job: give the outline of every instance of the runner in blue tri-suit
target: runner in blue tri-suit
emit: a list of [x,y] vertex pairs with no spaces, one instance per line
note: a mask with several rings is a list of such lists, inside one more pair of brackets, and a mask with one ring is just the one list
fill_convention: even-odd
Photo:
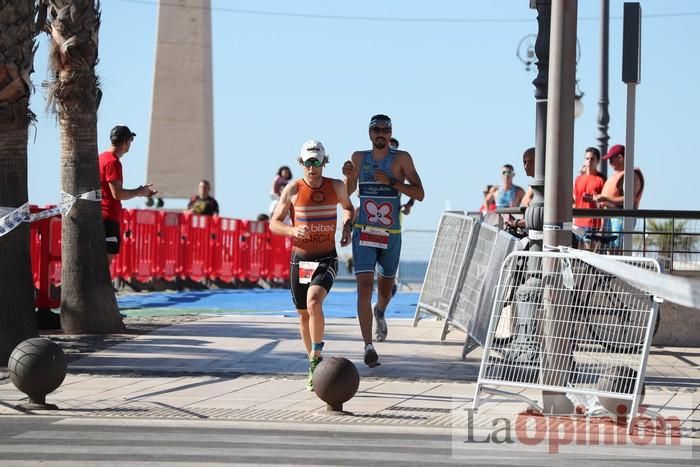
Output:
[[[424,200],[424,190],[410,154],[405,151],[390,149],[389,142],[392,132],[391,119],[385,115],[375,115],[370,119],[369,136],[373,146],[371,150],[354,152],[350,159],[342,166],[348,193],[353,193],[359,187],[360,204],[352,236],[353,260],[358,292],[358,316],[365,346],[364,361],[370,368],[379,365],[377,353],[372,344],[372,313],[375,318],[375,337],[380,342],[386,340],[387,328],[384,313],[391,299],[395,276],[398,268],[401,243],[400,199],[402,194],[419,201]],[[374,284],[375,269],[378,274],[378,301],[373,305],[371,301]]]

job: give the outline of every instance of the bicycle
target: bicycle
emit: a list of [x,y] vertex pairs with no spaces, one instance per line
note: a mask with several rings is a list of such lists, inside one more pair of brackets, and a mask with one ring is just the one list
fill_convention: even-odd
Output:
[[[653,307],[653,298],[648,296],[649,306],[636,300],[633,305],[627,302],[633,300],[634,289],[613,275],[599,271],[586,263],[577,261],[575,267],[569,264],[569,276],[578,278],[578,284],[571,284],[571,290],[577,290],[572,294],[570,307],[571,311],[570,321],[577,331],[573,337],[575,347],[587,347],[597,345],[612,353],[637,353],[645,339],[645,326],[648,310]],[[502,304],[492,338],[493,348],[502,348],[507,354],[522,353],[526,348],[530,359],[536,358],[536,353],[531,349],[538,344],[522,341],[511,349],[511,344],[519,341],[518,336],[539,336],[537,325],[542,309],[542,297],[532,297],[528,300],[518,300],[517,293],[526,297],[528,293],[532,293],[525,284],[527,280],[527,256],[519,256],[507,271],[503,286],[498,288],[499,294],[495,301]],[[590,234],[596,251],[601,244],[605,245],[615,240],[618,236],[606,236]],[[660,320],[657,312],[653,333],[656,334]],[[532,290],[540,293],[542,285],[535,282],[535,286]]]
[[[616,276],[597,270],[584,262],[585,272],[595,277],[595,281],[580,304],[588,319],[588,330],[595,339],[611,352],[622,353],[637,352],[642,344],[645,336],[633,335],[642,331],[645,316],[642,312],[635,315],[631,307],[625,304],[618,291],[624,290],[634,293],[634,289]],[[583,238],[590,241],[593,247],[590,251],[597,252],[602,247],[607,251],[607,247],[619,237],[615,235],[608,235],[588,233]],[[652,336],[657,334],[660,321],[660,315],[657,311]],[[599,297],[595,295],[595,290],[610,291]],[[654,298],[649,296],[650,307],[654,306]],[[595,322],[592,318],[598,318]]]

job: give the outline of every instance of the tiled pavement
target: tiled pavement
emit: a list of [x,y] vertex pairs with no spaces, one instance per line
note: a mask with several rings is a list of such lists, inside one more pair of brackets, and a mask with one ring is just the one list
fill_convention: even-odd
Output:
[[[324,354],[345,356],[355,363],[361,375],[360,391],[343,407],[355,416],[333,414],[324,410],[325,404],[303,387],[307,368],[295,318],[221,316],[167,326],[72,362],[64,384],[46,399],[61,409],[56,415],[70,416],[289,421],[386,425],[412,425],[447,428],[463,424],[472,403],[481,355],[478,349],[461,360],[464,334],[454,331],[442,343],[439,339],[442,322],[423,320],[414,328],[410,320],[389,321],[389,339],[376,345],[382,365],[372,370],[362,363],[362,345],[356,320],[331,318],[327,322]],[[689,348],[653,348],[648,367],[646,403],[663,414],[679,416],[692,437],[697,436],[699,419],[697,389],[700,382],[700,350]],[[476,426],[488,426],[495,417],[513,418],[527,407],[523,402],[485,395],[474,422]],[[0,385],[0,414],[19,414],[15,406],[25,397],[10,384]],[[538,390],[516,390],[537,401],[541,396]]]

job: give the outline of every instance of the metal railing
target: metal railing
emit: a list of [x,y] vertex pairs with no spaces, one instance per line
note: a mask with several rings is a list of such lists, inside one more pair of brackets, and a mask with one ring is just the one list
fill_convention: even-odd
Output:
[[[639,209],[635,210],[613,209],[573,209],[574,222],[576,218],[590,218],[601,219],[602,227],[595,232],[605,238],[629,235],[631,245],[620,246],[614,241],[610,243],[595,242],[593,246],[588,245],[584,247],[594,247],[596,251],[635,256],[642,256],[658,260],[665,272],[690,273],[700,273],[700,211]],[[503,220],[509,216],[521,217],[524,212],[523,208],[496,209],[495,213],[489,213],[492,217],[490,221],[502,227]],[[608,221],[616,218],[632,218],[636,219],[633,230],[618,229],[612,230]]]
[[[397,275],[397,281],[401,290],[414,291],[420,291],[422,283],[425,277],[436,231],[435,229],[404,229],[402,233],[401,258]],[[336,280],[346,282],[354,282],[355,278],[352,263],[352,252],[350,247],[338,249],[339,257],[339,266]]]

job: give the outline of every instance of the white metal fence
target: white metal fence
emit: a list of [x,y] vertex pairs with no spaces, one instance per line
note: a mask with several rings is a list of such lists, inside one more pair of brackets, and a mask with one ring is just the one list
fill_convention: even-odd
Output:
[[[577,258],[572,253],[550,252],[517,252],[509,255],[503,264],[496,289],[474,400],[474,409],[478,408],[480,393],[485,386],[508,386],[621,399],[630,402],[629,422],[637,412],[651,340],[658,316],[658,305],[649,293],[635,288],[615,276],[606,273]],[[660,274],[659,263],[652,259],[635,257],[609,256],[611,260],[619,261]]]
[[442,339],[444,339],[450,326],[463,330],[467,333],[462,353],[463,358],[477,345],[484,346],[494,298],[494,291],[496,287],[500,270],[504,260],[516,247],[517,239],[511,235],[490,225],[480,223],[473,241],[473,250],[464,266],[461,284],[458,284],[458,288],[453,305],[443,327]]
[[426,276],[414,318],[414,327],[425,313],[434,315],[445,320],[440,339],[444,340],[449,329],[456,328],[466,333],[465,343],[462,353],[462,358],[475,346],[484,344],[497,281],[501,265],[506,256],[516,248],[516,238],[471,216],[454,213],[445,213],[441,218],[435,240]]
[[463,267],[468,255],[470,243],[477,226],[477,222],[474,218],[458,214],[446,212],[441,216],[425,278],[423,284],[414,319],[414,327],[425,313],[430,314],[446,319],[450,313],[458,287]]

